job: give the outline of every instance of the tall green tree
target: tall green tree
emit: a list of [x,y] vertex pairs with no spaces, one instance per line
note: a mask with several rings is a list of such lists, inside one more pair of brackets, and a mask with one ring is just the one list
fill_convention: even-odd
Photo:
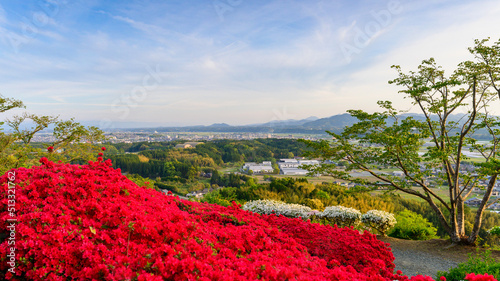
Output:
[[[438,217],[440,223],[449,235],[454,243],[472,244],[476,241],[481,225],[484,210],[495,201],[490,200],[492,192],[500,172],[499,148],[500,142],[500,119],[490,115],[489,106],[500,108],[499,41],[489,46],[487,40],[475,40],[475,46],[469,49],[474,59],[460,63],[454,72],[449,75],[431,58],[422,62],[417,71],[403,72],[400,66],[392,66],[398,73],[398,77],[388,83],[402,87],[400,91],[422,114],[418,117],[404,114],[393,107],[391,101],[378,101],[382,111],[371,114],[360,110],[348,110],[350,114],[358,119],[358,123],[347,127],[339,134],[327,132],[333,137],[333,141],[304,141],[314,149],[308,156],[347,162],[346,170],[337,169],[334,164],[325,164],[319,167],[308,167],[312,172],[332,175],[333,177],[359,183],[374,188],[382,182],[392,190],[398,190],[420,198],[426,201]],[[480,204],[475,214],[472,229],[466,233],[464,211],[464,202],[471,196],[473,188],[478,186],[484,189]],[[463,153],[470,150],[479,153],[485,161],[472,169],[464,169],[463,161],[469,158]],[[480,130],[488,132],[490,141],[486,144],[477,141],[472,136]],[[349,173],[354,170],[361,170],[369,173],[379,182],[373,182]],[[402,175],[397,174],[391,175],[377,171],[378,166],[390,167],[401,171]],[[447,196],[439,196],[432,181],[447,187]],[[486,185],[480,186],[481,179],[485,181]]]
[[[12,147],[16,140],[16,138],[11,134],[5,133],[3,129],[5,122],[0,121],[0,174],[4,174],[7,170],[17,162],[17,159],[11,155]],[[0,113],[3,113],[12,109],[25,107],[22,101],[4,97],[0,94]]]
[[220,185],[221,183],[221,181],[219,173],[217,169],[215,169],[212,171],[212,175],[210,180],[210,184],[213,185]]
[[[8,133],[0,127],[0,175],[12,168],[23,167],[28,167],[37,164],[40,157],[45,156],[54,161],[73,162],[95,159],[100,150],[100,143],[105,140],[104,134],[98,127],[85,127],[72,119],[68,120],[61,120],[57,117],[51,116],[42,116],[25,112],[20,115],[15,115],[4,122],[0,122],[0,126],[5,125],[8,127]],[[54,141],[41,148],[32,145],[32,141],[36,134],[50,127],[52,127]],[[0,113],[4,113],[9,110],[17,108],[24,108],[22,101],[4,97],[0,95]]]

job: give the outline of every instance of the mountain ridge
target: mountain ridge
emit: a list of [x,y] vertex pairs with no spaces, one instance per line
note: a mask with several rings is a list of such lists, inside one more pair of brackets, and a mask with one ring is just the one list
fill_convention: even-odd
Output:
[[[226,123],[216,123],[209,125],[181,126],[160,127],[148,128],[139,128],[127,129],[127,131],[138,132],[151,132],[155,131],[162,132],[203,132],[226,133],[257,133],[306,134],[327,134],[326,131],[337,133],[341,133],[346,126],[350,126],[358,122],[358,119],[352,116],[348,113],[344,113],[328,117],[320,118],[313,116],[303,119],[274,120],[266,123],[260,123],[244,125],[229,125]],[[414,113],[405,113],[398,116],[401,118],[411,117],[417,120],[424,121],[426,117],[422,114]],[[449,115],[448,120],[454,122],[461,122],[464,114]],[[437,120],[437,116],[432,116],[431,120]]]

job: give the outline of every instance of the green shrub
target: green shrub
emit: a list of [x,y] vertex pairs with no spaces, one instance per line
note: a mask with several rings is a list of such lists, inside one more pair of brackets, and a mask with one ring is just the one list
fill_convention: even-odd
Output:
[[490,235],[495,235],[500,236],[500,226],[496,226],[492,227],[489,231],[488,229],[488,232]]
[[490,251],[485,251],[483,254],[477,253],[475,257],[469,254],[469,258],[467,262],[461,263],[455,268],[451,268],[448,272],[444,272],[438,271],[436,279],[437,281],[442,276],[446,277],[446,281],[453,281],[464,280],[465,276],[470,273],[482,274],[487,273],[494,276],[498,280],[500,276],[500,263],[497,263],[494,258],[490,256]]
[[487,232],[485,233],[487,234],[482,236],[485,237],[483,241],[480,245],[484,247],[490,247],[493,249],[497,250],[499,249],[500,241],[500,226],[494,226],[488,230],[485,231],[484,228],[480,230],[480,236],[482,231],[483,232]]
[[409,210],[404,210],[396,215],[397,222],[394,228],[392,228],[388,235],[391,237],[413,240],[426,240],[436,238],[437,229],[428,221],[420,215],[416,213]]
[[204,202],[212,204],[215,204],[227,207],[231,205],[231,201],[235,201],[235,199],[233,198],[225,198],[220,194],[220,190],[216,190],[206,194],[201,198],[200,202]]
[[303,205],[310,207],[311,209],[320,210],[318,211],[324,210],[325,207],[324,206],[321,200],[317,199],[313,199],[307,198],[302,201]]

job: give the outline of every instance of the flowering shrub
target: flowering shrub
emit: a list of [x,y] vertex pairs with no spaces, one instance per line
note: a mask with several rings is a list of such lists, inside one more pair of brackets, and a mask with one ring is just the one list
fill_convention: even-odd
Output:
[[[272,215],[260,215],[245,211],[235,204],[229,207],[186,201],[174,196],[166,196],[154,190],[138,186],[112,168],[110,160],[91,162],[86,166],[54,163],[42,157],[42,166],[12,170],[0,177],[0,189],[5,195],[10,186],[15,186],[15,211],[8,207],[10,199],[5,196],[0,200],[0,232],[8,229],[11,212],[15,212],[15,245],[10,245],[8,239],[0,238],[0,275],[9,280],[136,280],[296,280],[408,280],[405,275],[393,274],[394,258],[389,247],[367,231],[363,234],[351,229],[312,224],[302,220]],[[15,270],[11,271],[6,259],[12,251],[15,246]],[[418,276],[410,280],[425,280]]]
[[495,276],[489,275],[486,272],[483,276],[483,274],[477,274],[477,275],[474,273],[469,273],[465,278],[466,280],[471,281],[496,281],[498,280],[493,277]]
[[396,224],[396,220],[393,214],[384,211],[376,210],[371,210],[366,213],[362,215],[361,220],[365,225],[375,229],[383,235],[391,228]]
[[494,235],[500,235],[500,226],[495,226],[493,227],[487,231],[489,233],[487,234]]
[[340,227],[355,227],[360,224],[361,216],[361,212],[353,208],[346,207],[340,206],[330,206],[325,208],[325,210],[321,213],[317,214],[317,217],[324,220],[332,225],[336,225]]
[[[394,266],[394,257],[390,249],[387,244],[377,240],[375,236],[367,232],[360,235],[358,231],[347,228],[339,228],[336,226],[313,224],[297,219],[292,219],[284,220],[274,216],[269,216],[264,218],[271,224],[277,226],[284,232],[306,247],[311,255],[319,257],[326,260],[328,268],[334,269],[339,266],[344,266],[351,268],[365,276],[372,277],[367,280],[377,280],[376,277],[380,275],[388,280],[407,280],[393,274]],[[348,278],[341,278],[342,281]]]
[[[336,273],[328,269],[324,260],[309,255],[306,248],[254,214],[243,211],[236,206],[229,208],[180,200],[173,196],[165,196],[153,190],[139,187],[110,167],[112,162],[91,162],[85,166],[58,164],[42,159],[43,166],[10,170],[15,173],[16,197],[16,263],[15,275],[9,272],[5,258],[10,249],[7,240],[0,242],[0,274],[11,280],[66,280],[66,275],[76,279],[117,280],[196,280],[229,280],[233,279],[252,280],[260,278],[270,280],[296,279],[301,280],[331,280]],[[0,209],[0,229],[6,229],[9,214],[7,198],[2,198]],[[9,178],[5,174],[0,179],[2,191],[7,192]]]
[[293,218],[299,218],[307,219],[310,215],[314,213],[311,208],[302,205],[296,204],[288,204],[280,201],[270,200],[256,200],[254,201],[250,201],[244,204],[243,208],[241,209],[246,210],[261,214],[271,214],[282,215],[286,217]]

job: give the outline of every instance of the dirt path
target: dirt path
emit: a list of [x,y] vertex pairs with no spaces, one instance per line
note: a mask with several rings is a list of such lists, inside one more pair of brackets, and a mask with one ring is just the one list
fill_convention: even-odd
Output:
[[[379,236],[378,239],[387,243],[389,243],[395,257],[396,270],[401,270],[405,275],[412,276],[420,274],[430,276],[435,279],[437,271],[447,271],[452,267],[456,267],[459,263],[467,261],[469,253],[476,254],[476,248],[468,246],[453,246],[449,241],[445,240],[436,239],[425,241],[419,241],[405,240],[388,237],[383,237]],[[500,251],[492,251],[491,255],[500,261]],[[479,249],[483,251],[484,249]]]

